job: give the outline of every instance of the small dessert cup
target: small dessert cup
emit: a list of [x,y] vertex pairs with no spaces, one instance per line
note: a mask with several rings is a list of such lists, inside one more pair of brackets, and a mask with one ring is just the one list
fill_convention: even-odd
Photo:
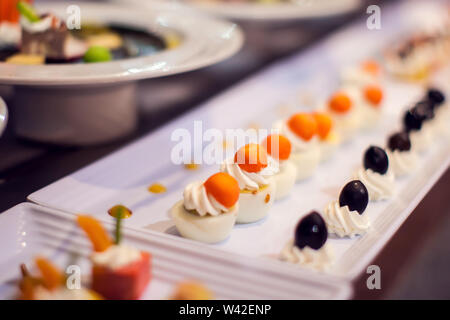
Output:
[[321,152],[317,135],[317,124],[313,115],[308,113],[296,113],[290,117],[287,121],[279,121],[274,124],[274,129],[278,130],[289,139],[292,145],[292,151],[290,157],[290,161],[297,167],[297,172],[296,181],[299,182],[312,176],[315,172],[320,162]]
[[220,170],[227,173],[236,179],[239,185],[240,190],[239,203],[239,208],[236,223],[251,223],[263,219],[268,213],[274,201],[276,193],[276,184],[273,177],[278,171],[278,166],[274,159],[268,156],[266,150],[258,144],[247,144],[238,150],[235,155],[234,159],[227,159]]
[[358,180],[353,180],[346,184],[342,190],[338,201],[334,201],[328,204],[324,211],[324,215],[329,234],[330,232],[340,237],[352,237],[366,233],[370,226],[370,223],[367,217],[363,214],[367,206],[369,199],[368,191],[364,184]]
[[76,218],[79,225],[90,239],[93,246],[94,252],[91,256],[92,266],[92,288],[102,296],[107,299],[120,300],[134,300],[139,299],[151,280],[151,254],[126,245],[121,243],[120,222],[123,214],[119,213],[116,218],[117,219],[116,232],[116,240],[113,242],[99,221],[92,217],[80,215]]
[[275,200],[279,200],[288,196],[291,192],[296,180],[297,174],[297,168],[290,159],[291,151],[291,143],[284,135],[272,134],[265,138],[262,144],[266,149],[269,155],[278,161],[279,167],[279,172],[274,175],[273,179],[275,180],[276,190]]
[[334,130],[332,117],[328,113],[322,112],[315,112],[314,116],[317,123],[317,129],[320,142],[319,141],[320,149],[320,161],[325,162],[331,158],[337,150],[341,142],[341,139],[338,133]]
[[231,176],[225,173],[220,172],[213,175],[204,182],[195,182],[188,185],[185,189],[183,195],[184,199],[176,203],[171,210],[171,215],[178,231],[183,237],[194,240],[207,243],[216,243],[224,240],[229,236],[236,221],[238,212],[240,207],[238,200],[240,195],[240,190],[237,181]]

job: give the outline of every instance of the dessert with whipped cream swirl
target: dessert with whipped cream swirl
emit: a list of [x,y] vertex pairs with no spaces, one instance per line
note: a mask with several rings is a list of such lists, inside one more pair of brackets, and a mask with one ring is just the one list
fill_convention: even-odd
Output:
[[289,195],[295,183],[297,174],[297,167],[290,161],[291,149],[291,143],[284,135],[272,134],[265,138],[262,145],[270,156],[278,162],[279,166],[279,172],[274,175],[274,180],[276,184],[276,188],[275,201],[284,198]]
[[437,89],[429,88],[427,95],[429,100],[433,103],[437,119],[438,124],[439,132],[442,136],[448,140],[450,140],[450,126],[448,125],[450,122],[450,104],[446,100],[446,98],[443,92]]
[[412,150],[412,146],[407,132],[400,132],[390,136],[388,140],[388,148],[387,152],[390,166],[396,177],[399,177],[411,174],[417,167],[419,161],[418,156],[414,150]]
[[319,213],[313,211],[303,218],[301,219],[296,228],[294,238],[287,243],[280,254],[280,259],[292,263],[305,266],[317,270],[322,271],[327,269],[333,264],[334,255],[332,250],[326,242],[328,235],[328,233],[325,221]]
[[139,298],[151,280],[151,257],[150,253],[142,251],[122,243],[121,224],[123,214],[121,211],[116,218],[115,240],[113,241],[98,220],[89,216],[78,216],[77,221],[82,230],[83,229],[93,245],[94,252],[91,256],[91,260],[93,264],[92,271],[92,288],[102,296],[107,299],[118,300],[134,300]]
[[279,132],[288,138],[292,145],[292,153],[290,158],[297,168],[297,181],[303,180],[313,175],[320,161],[320,151],[319,142],[317,138],[317,124],[312,114],[306,113],[299,113],[295,114],[285,121],[279,121],[274,124],[274,129],[279,130]]
[[221,171],[230,175],[236,179],[240,189],[239,204],[239,208],[236,222],[241,223],[249,223],[258,221],[266,216],[274,201],[276,192],[276,184],[273,177],[279,170],[278,164],[273,158],[268,156],[266,150],[258,144],[247,144],[238,150],[233,159],[228,159],[222,164]]
[[324,112],[315,112],[313,115],[316,121],[317,125],[317,133],[319,138],[320,154],[320,161],[323,162],[329,160],[336,151],[341,142],[340,135],[336,132],[332,118],[328,113]]
[[329,233],[333,233],[340,237],[352,236],[364,234],[370,226],[370,223],[366,216],[363,214],[367,206],[369,199],[368,191],[364,184],[358,180],[353,180],[346,184],[342,190],[338,201],[334,201],[328,204],[324,213],[325,219]]
[[403,119],[404,127],[405,131],[409,133],[409,138],[411,141],[412,148],[416,151],[420,153],[427,151],[432,144],[433,140],[433,136],[432,127],[425,125],[425,121],[426,122],[434,117],[434,112],[421,103],[406,111]]
[[367,188],[369,195],[369,200],[374,201],[388,199],[394,195],[395,191],[395,177],[393,173],[389,168],[389,161],[387,153],[382,148],[374,146],[370,146],[366,151],[363,158],[363,168],[359,169],[355,174],[355,178],[361,181]]
[[332,95],[327,104],[327,109],[332,117],[336,130],[342,138],[345,141],[351,138],[361,125],[360,112],[359,114],[358,109],[361,104],[361,96],[357,87],[344,87]]
[[341,71],[340,76],[342,85],[353,85],[358,86],[375,85],[380,82],[381,72],[381,68],[377,62],[373,60],[366,60],[358,65],[345,68]]
[[226,173],[221,172],[213,175],[204,182],[193,182],[186,187],[183,194],[183,199],[176,203],[171,210],[171,215],[178,231],[183,237],[207,243],[215,243],[225,240],[229,235],[236,221],[239,205],[238,201],[240,191],[238,183],[233,177]]
[[426,116],[424,122],[424,127],[428,130],[437,138],[439,137],[450,138],[450,126],[448,125],[450,122],[450,110],[449,106],[445,102],[445,96],[443,92],[438,89],[434,88],[428,88],[426,95],[421,102],[417,104],[422,107]]

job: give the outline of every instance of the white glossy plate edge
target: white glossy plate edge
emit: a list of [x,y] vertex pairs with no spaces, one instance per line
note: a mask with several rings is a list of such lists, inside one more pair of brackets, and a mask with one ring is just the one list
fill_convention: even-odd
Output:
[[[258,299],[296,299],[295,293],[304,294],[309,291],[315,294],[314,298],[323,299],[346,299],[350,297],[352,292],[351,288],[343,282],[330,276],[323,278],[307,271],[301,274],[292,272],[271,266],[267,266],[251,259],[241,258],[234,260],[222,255],[213,256],[205,253],[203,247],[197,247],[174,238],[124,227],[124,236],[134,243],[141,243],[145,250],[145,244],[158,251],[157,258],[166,262],[164,268],[172,269],[173,276],[177,278],[176,271],[184,263],[189,262],[190,268],[186,267],[191,274],[197,274],[197,279],[215,284],[216,288],[220,284],[230,283],[231,289],[236,289],[240,285],[245,287],[246,292],[253,292],[257,296],[256,292],[265,287],[272,292],[266,296],[260,294]],[[65,238],[70,230],[71,238],[80,239],[80,246],[88,243],[80,230],[74,231],[74,215],[47,208],[32,203],[22,203],[8,210],[0,215],[0,229],[8,226],[1,222],[12,215],[19,215],[19,212],[39,216],[38,224],[41,230],[48,229],[47,233],[51,234],[51,238],[54,242]],[[105,227],[109,230],[113,230],[113,224],[104,222]],[[307,295],[300,298],[308,299]]]

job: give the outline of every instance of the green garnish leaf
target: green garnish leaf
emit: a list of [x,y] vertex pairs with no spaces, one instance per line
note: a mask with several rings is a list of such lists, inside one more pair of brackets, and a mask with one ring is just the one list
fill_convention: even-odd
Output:
[[39,16],[35,11],[33,7],[28,3],[23,1],[19,1],[17,4],[17,8],[21,15],[22,15],[26,18],[31,22],[33,23],[41,21]]
[[103,62],[109,61],[113,59],[111,53],[108,48],[100,46],[91,46],[87,51],[84,56],[84,58],[83,58],[86,63]]
[[123,218],[124,214],[124,210],[123,206],[119,206],[117,209],[116,219],[115,238],[115,244],[120,244],[121,239],[122,235],[121,234],[121,222]]

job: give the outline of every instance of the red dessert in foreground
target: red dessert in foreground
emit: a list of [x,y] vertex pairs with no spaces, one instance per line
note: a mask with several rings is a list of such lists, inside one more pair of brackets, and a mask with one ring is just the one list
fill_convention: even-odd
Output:
[[113,270],[109,268],[101,266],[93,266],[92,283],[92,289],[99,293],[104,297],[108,299],[119,300],[135,300],[139,298],[149,283],[151,278],[150,268],[151,268],[150,254],[142,251],[142,259],[139,260],[121,268]]
[[116,230],[116,243],[112,242],[108,234],[99,222],[94,218],[87,216],[78,216],[78,222],[80,226],[86,233],[92,242],[95,252],[92,256],[93,267],[92,278],[92,289],[99,293],[106,299],[123,300],[132,300],[137,299],[141,296],[151,279],[151,256],[148,252],[137,251],[137,249],[120,244],[120,214]]

